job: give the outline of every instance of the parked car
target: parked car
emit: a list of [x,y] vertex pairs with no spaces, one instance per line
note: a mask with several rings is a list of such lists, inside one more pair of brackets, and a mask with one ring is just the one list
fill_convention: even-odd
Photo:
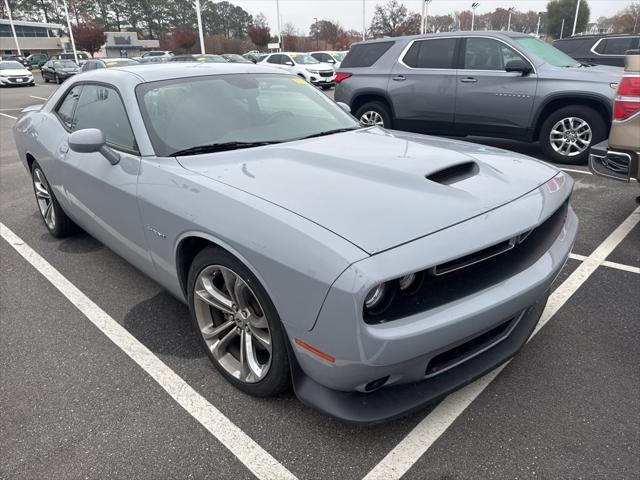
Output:
[[597,65],[608,65],[624,67],[624,63],[625,51],[640,48],[640,34],[604,34],[602,35],[583,35],[568,37],[554,41],[553,45],[581,63]]
[[42,78],[46,83],[50,81],[60,84],[65,80],[80,72],[80,67],[74,62],[70,60],[59,60],[53,59],[48,61],[42,66],[41,71]]
[[512,152],[455,140],[360,126],[355,119],[317,89],[282,70],[261,66],[207,64],[195,69],[172,63],[87,72],[63,84],[44,105],[26,108],[13,127],[18,156],[31,175],[37,206],[48,232],[59,238],[71,234],[78,225],[188,304],[195,331],[205,352],[223,377],[242,391],[259,396],[277,395],[291,384],[302,401],[340,418],[359,423],[376,423],[426,406],[508,360],[526,343],[544,309],[549,289],[567,259],[576,235],[577,219],[569,203],[573,183],[569,175],[547,164]]
[[39,54],[32,54],[28,56],[26,60],[31,67],[36,67],[40,68],[44,63],[49,60],[49,56],[45,53],[41,53]]
[[171,51],[167,50],[164,50],[160,51],[150,51],[143,53],[142,58],[152,57],[159,56],[172,56],[175,54]]
[[589,164],[592,172],[598,175],[628,182],[632,179],[640,182],[640,50],[632,50],[627,52],[626,58],[625,73],[618,87],[617,94],[615,99],[613,119],[609,139],[591,148],[590,160]]
[[143,64],[150,63],[165,63],[169,61],[169,60],[174,57],[169,55],[166,55],[162,56],[157,56],[137,57],[134,59]]
[[185,55],[177,55],[172,57],[167,61],[172,62],[189,62],[212,63],[228,63],[226,59],[219,55],[211,54],[187,54]]
[[346,51],[315,51],[308,54],[320,62],[329,64],[333,66],[335,70],[339,69],[342,61],[345,57],[348,52]]
[[24,65],[16,61],[10,60],[0,60],[0,86],[20,85],[29,86],[34,86],[35,82],[32,73],[24,67]]
[[18,55],[4,55],[0,58],[5,61],[15,61],[21,64],[21,65],[31,71],[31,67],[28,61],[25,57]]
[[116,58],[96,58],[88,60],[83,65],[80,70],[84,72],[97,69],[107,68],[136,65],[140,64],[140,62],[134,59],[124,58],[114,57]]
[[260,64],[268,64],[286,70],[303,78],[310,83],[325,90],[332,88],[335,84],[335,72],[333,68],[330,64],[319,62],[314,58],[307,54],[302,53],[284,52],[282,53],[275,53],[269,54],[260,60]]
[[[75,57],[72,51],[66,53],[62,53],[51,56],[49,60],[67,60],[71,61],[75,63]],[[88,53],[77,51],[78,65],[82,66],[86,60],[88,60],[90,57]]]
[[226,60],[231,63],[256,63],[238,54],[222,54],[221,56]]
[[590,146],[606,138],[609,130],[613,98],[623,70],[612,67],[584,67],[563,52],[534,37],[514,32],[465,32],[389,38],[359,43],[353,46],[343,62],[337,76],[335,99],[348,104],[362,123],[425,133],[490,136],[530,141],[539,141],[546,158],[552,161],[573,164],[586,163]]

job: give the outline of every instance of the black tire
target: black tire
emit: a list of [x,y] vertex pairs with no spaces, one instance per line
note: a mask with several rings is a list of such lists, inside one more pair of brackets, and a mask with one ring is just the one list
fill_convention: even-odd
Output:
[[330,90],[332,87],[332,85],[324,85],[320,87],[323,89],[321,90],[325,91]]
[[45,83],[48,83],[49,81],[45,74],[43,72],[42,77]]
[[[32,184],[36,198],[37,205],[46,228],[53,237],[58,238],[64,238],[74,234],[79,230],[75,223],[68,217],[59,204],[49,185],[45,175],[38,163],[34,161],[31,168],[32,179]],[[38,198],[36,192],[35,180],[33,181],[36,177],[36,171],[40,172],[42,182],[44,183],[51,199],[51,207],[55,215],[55,219],[52,226],[47,222],[38,203]]]
[[356,110],[355,116],[363,125],[367,125],[363,121],[363,115],[368,112],[376,112],[382,118],[383,124],[383,128],[392,128],[393,124],[392,116],[389,109],[386,104],[379,101],[371,101],[364,104]]
[[[198,253],[189,268],[187,290],[189,309],[194,327],[202,345],[210,359],[218,371],[235,387],[253,396],[262,397],[276,396],[290,387],[290,370],[286,344],[288,340],[276,309],[268,295],[258,280],[248,268],[227,251],[214,246],[208,246]],[[255,383],[246,383],[236,378],[226,371],[216,360],[201,334],[195,312],[194,299],[195,282],[200,272],[211,265],[219,265],[230,269],[243,279],[252,291],[262,307],[271,333],[272,351],[271,364],[264,378]]]
[[[541,148],[547,159],[555,163],[561,163],[573,165],[587,164],[590,147],[605,139],[607,135],[607,126],[606,121],[599,112],[590,107],[579,105],[574,105],[561,108],[553,112],[546,118],[541,127],[539,139]],[[592,134],[590,143],[581,153],[571,156],[560,154],[553,147],[550,138],[551,132],[554,126],[561,120],[570,117],[574,117],[582,120],[588,124],[591,129]]]

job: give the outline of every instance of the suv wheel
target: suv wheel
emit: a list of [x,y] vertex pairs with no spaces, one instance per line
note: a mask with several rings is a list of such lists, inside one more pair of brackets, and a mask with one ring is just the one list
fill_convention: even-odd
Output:
[[552,113],[542,124],[540,135],[541,148],[550,160],[554,162],[577,165],[587,163],[590,147],[604,139],[606,135],[606,125],[604,120],[598,112],[589,107],[576,105],[562,108]]
[[387,106],[381,102],[376,101],[372,101],[364,104],[357,110],[355,116],[363,126],[377,126],[385,128],[391,128],[392,124],[392,118]]

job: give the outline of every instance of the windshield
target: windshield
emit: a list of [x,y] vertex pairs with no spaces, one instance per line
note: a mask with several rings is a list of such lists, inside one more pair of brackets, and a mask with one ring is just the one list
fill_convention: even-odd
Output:
[[18,69],[23,70],[25,67],[20,63],[16,61],[3,61],[1,62],[0,63],[0,70],[13,70]]
[[521,38],[517,38],[516,42],[530,52],[549,64],[560,67],[567,67],[580,66],[577,61],[560,50],[545,42],[533,37],[526,37]]
[[319,61],[309,55],[305,54],[295,54],[297,55],[292,55],[293,58],[296,63],[305,65],[306,64],[315,64],[320,63]]
[[209,55],[198,55],[194,56],[195,60],[199,62],[210,63],[227,63],[227,60],[223,57],[219,55],[215,55],[211,54]]
[[335,52],[330,55],[338,62],[342,62],[346,55],[346,53],[344,52]]
[[59,68],[77,68],[77,66],[74,61],[62,60],[57,60],[53,62],[54,67]]
[[199,146],[233,142],[255,143],[260,142],[285,142],[331,130],[360,128],[358,122],[322,93],[298,76],[271,74],[252,75],[235,74],[182,78],[142,84],[135,90],[147,130],[157,155],[169,156],[178,151]]
[[105,61],[105,65],[108,67],[124,66],[129,65],[134,65],[139,63],[138,61],[131,59],[112,59],[114,60],[109,60]]

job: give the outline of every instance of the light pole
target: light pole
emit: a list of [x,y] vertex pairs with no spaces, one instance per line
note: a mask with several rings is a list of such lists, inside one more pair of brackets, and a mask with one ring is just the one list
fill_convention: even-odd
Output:
[[277,20],[277,35],[278,39],[279,51],[282,51],[282,47],[281,28],[281,21],[279,7],[279,0],[276,0]]
[[433,0],[423,0],[422,9],[421,30],[421,34],[425,34],[427,30],[428,20],[428,6],[431,2]]
[[315,33],[316,39],[316,49],[317,51],[319,47],[318,43],[319,43],[318,33],[319,35],[318,24],[318,18],[316,17],[314,17],[316,30],[316,35]]
[[572,36],[575,35],[578,17],[580,5],[581,0],[577,0],[576,9],[574,20],[572,35]]
[[511,17],[514,10],[515,12],[515,7],[510,7],[508,10],[509,15],[508,16],[508,22],[507,31],[510,31],[511,19]]
[[366,32],[365,13],[365,0],[362,0],[362,28],[363,26],[362,35],[362,40],[365,41],[366,39]]
[[18,55],[18,56],[22,56],[21,50],[19,44],[16,33],[15,28],[12,17],[11,10],[8,3],[8,0],[5,0],[5,5],[9,20],[16,47]]
[[479,3],[478,2],[474,2],[473,4],[472,2],[472,18],[471,31],[474,31],[475,17],[475,12],[479,5]]
[[539,37],[539,33],[541,20],[541,14],[542,16],[543,12],[538,12],[538,18],[536,32],[536,36]]
[[563,37],[563,33],[565,21],[565,20],[563,17],[561,26],[560,39],[564,38]]
[[79,64],[78,59],[76,47],[75,48],[75,43],[68,12],[67,1],[63,0],[63,3],[67,24],[68,29],[74,55],[75,62],[77,65]]
[[203,31],[201,13],[200,4],[200,0],[195,0],[195,4],[197,19],[199,34],[199,38],[200,44],[201,54],[205,55],[205,49]]

